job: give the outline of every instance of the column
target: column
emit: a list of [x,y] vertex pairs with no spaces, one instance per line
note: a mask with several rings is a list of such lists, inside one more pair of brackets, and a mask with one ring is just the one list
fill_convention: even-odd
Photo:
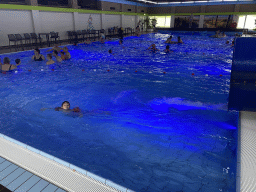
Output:
[[36,0],[25,0],[25,3],[28,5],[34,6],[38,6],[38,1]]
[[175,19],[175,15],[171,15],[170,24],[170,28],[174,28]]
[[100,14],[101,24],[101,29],[105,29],[106,31],[104,23],[105,15],[106,14]]
[[204,22],[204,15],[200,15],[199,22],[199,28],[203,28]]
[[32,24],[34,33],[38,33],[42,32],[41,30],[41,26],[39,12],[40,14],[39,10],[33,10],[31,11],[32,19]]
[[120,21],[120,27],[124,27],[124,15],[122,13],[120,16],[121,23]]
[[78,12],[73,12],[73,22],[74,26],[73,26],[75,31],[78,30],[82,30],[80,29],[79,28],[79,24],[78,19],[79,17]]
[[69,7],[70,7],[74,9],[78,9],[78,4],[77,0],[68,0]]

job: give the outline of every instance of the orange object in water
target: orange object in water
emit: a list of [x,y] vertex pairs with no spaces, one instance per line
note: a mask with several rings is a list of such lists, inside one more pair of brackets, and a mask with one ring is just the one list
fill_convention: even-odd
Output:
[[82,71],[85,71],[85,69],[82,69]]
[[195,75],[193,72],[192,75]]
[[109,72],[111,70],[106,70]]
[[32,70],[27,70],[30,71]]
[[54,71],[54,69],[51,70]]
[[137,71],[138,70],[134,71],[137,72]]
[[1,73],[6,74],[6,72],[4,71]]
[[222,76],[222,74],[219,75]]
[[162,72],[165,74],[166,74],[166,72]]

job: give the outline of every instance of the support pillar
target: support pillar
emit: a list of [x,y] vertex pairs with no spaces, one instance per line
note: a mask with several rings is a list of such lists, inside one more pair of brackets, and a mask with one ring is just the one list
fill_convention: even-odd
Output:
[[120,27],[124,27],[124,17],[125,17],[122,13],[120,16]]
[[78,4],[77,0],[68,0],[68,3],[69,7],[73,8],[74,9],[78,9]]
[[171,15],[170,24],[170,28],[174,28],[175,20],[175,15]]
[[41,29],[41,25],[40,21],[39,10],[31,10],[32,20],[33,31],[34,33],[38,33],[42,32]]
[[200,15],[199,22],[199,28],[203,28],[204,22],[204,15]]
[[101,24],[101,29],[105,29],[106,31],[104,23],[105,15],[106,14],[100,14]]
[[75,31],[80,30],[82,29],[79,29],[79,24],[78,19],[79,17],[78,12],[73,12],[73,27]]

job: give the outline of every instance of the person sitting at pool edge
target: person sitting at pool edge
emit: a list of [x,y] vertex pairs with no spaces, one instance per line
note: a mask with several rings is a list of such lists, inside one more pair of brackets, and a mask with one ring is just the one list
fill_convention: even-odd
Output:
[[169,47],[171,46],[167,45],[165,50],[163,51],[166,53],[167,53],[174,52],[169,49]]
[[3,64],[1,66],[1,70],[4,71],[10,71],[16,69],[19,64],[20,66],[21,61],[22,60],[18,59],[15,60],[16,64],[17,65],[14,65],[10,64],[10,59],[7,57],[5,57],[3,61]]
[[56,58],[57,62],[61,62],[62,60],[60,56],[58,56],[58,51],[54,50],[53,52],[53,56]]
[[37,47],[35,50],[34,48],[34,55],[32,56],[32,60],[37,61],[41,61],[45,60],[45,58],[41,53],[40,55],[40,51]]
[[156,48],[156,46],[157,45],[153,44],[147,49],[150,50],[152,52],[160,51]]
[[66,60],[71,59],[71,55],[70,52],[69,52],[67,47],[64,47],[63,50],[65,54],[65,58]]
[[52,59],[52,54],[47,54],[47,60],[48,60],[46,64],[46,65],[50,65],[55,63]]

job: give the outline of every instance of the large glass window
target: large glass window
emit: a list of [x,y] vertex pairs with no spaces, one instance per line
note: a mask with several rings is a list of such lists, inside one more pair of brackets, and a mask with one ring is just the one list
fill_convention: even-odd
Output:
[[50,6],[57,7],[68,6],[68,0],[38,0],[38,5]]
[[155,17],[150,17],[151,22],[153,20],[151,19],[156,19],[156,27],[166,28],[170,28],[171,16],[153,16]]
[[79,6],[83,9],[84,9],[99,10],[99,6],[97,5],[99,5],[99,1],[95,0],[85,0],[87,1],[83,0],[77,0],[78,4],[78,6]]
[[18,4],[25,5],[26,4],[25,0],[0,0],[0,4]]
[[247,29],[253,30],[252,29],[256,30],[256,15],[241,15],[243,16],[239,16],[237,28],[244,29],[242,28]]

